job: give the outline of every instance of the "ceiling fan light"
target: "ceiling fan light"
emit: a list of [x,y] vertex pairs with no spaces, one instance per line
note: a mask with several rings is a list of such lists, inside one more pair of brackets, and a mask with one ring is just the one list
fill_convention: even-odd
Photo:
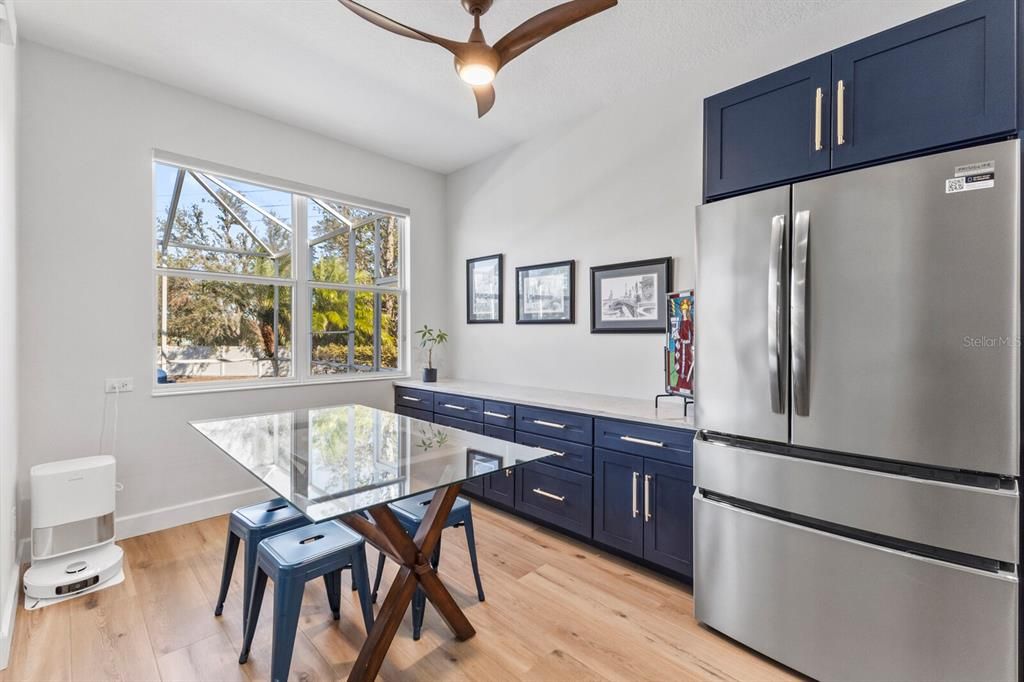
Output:
[[494,79],[496,75],[494,69],[487,65],[475,63],[468,63],[460,66],[458,70],[460,78],[468,84],[475,86],[486,85],[491,83]]

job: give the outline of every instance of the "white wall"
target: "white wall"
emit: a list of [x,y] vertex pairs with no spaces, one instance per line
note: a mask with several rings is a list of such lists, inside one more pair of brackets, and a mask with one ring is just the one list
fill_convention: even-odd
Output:
[[[117,445],[118,479],[126,486],[118,496],[119,531],[124,534],[222,512],[246,498],[228,494],[258,488],[257,484],[187,426],[188,419],[352,401],[386,407],[393,401],[390,381],[380,381],[167,397],[150,396],[153,350],[151,161],[154,148],[411,209],[411,326],[446,320],[447,308],[435,293],[445,288],[444,177],[78,57],[22,41],[21,145],[27,151],[19,157],[21,221],[18,248],[21,322],[19,328],[22,498],[27,497],[27,474],[31,465],[57,459],[95,454],[99,448],[105,377],[134,377],[137,390],[120,398]],[[10,289],[3,286],[0,301],[12,301]],[[27,513],[22,513],[21,536],[27,535]],[[177,506],[178,510],[152,515],[153,511]]]
[[[753,45],[712,72],[694,73],[645,96],[632,96],[573,125],[535,139],[448,176],[447,193],[451,266],[449,281],[455,349],[449,374],[454,376],[650,399],[662,389],[662,336],[589,334],[589,267],[672,255],[677,289],[691,288],[694,283],[694,207],[701,202],[702,144],[702,101],[706,96],[951,4],[950,0],[863,0],[835,4],[825,30],[820,26],[781,27],[768,45]],[[519,266],[576,258],[577,324],[515,326],[515,267]],[[505,325],[466,325],[464,259],[501,252],[505,254]]]
[[[15,506],[18,463],[17,307],[18,295],[17,283],[15,154],[16,140],[17,65],[15,44],[5,44],[0,35],[0,293],[0,365],[0,669],[6,667],[18,591],[18,578]],[[9,8],[9,18],[13,25],[13,8]]]

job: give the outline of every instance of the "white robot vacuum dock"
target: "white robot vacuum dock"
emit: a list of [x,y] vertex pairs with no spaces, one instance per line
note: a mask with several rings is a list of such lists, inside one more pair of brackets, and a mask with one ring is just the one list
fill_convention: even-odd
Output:
[[23,577],[25,608],[30,610],[118,584],[123,581],[123,552],[114,542],[115,476],[115,459],[109,456],[97,456],[52,462],[31,468],[32,564]]

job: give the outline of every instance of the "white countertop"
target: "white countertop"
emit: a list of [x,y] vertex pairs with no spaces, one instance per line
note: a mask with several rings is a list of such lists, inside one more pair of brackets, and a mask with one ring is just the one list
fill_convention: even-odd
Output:
[[429,391],[455,394],[593,415],[670,427],[694,429],[693,412],[695,407],[690,404],[688,417],[683,415],[683,402],[681,398],[661,398],[661,408],[655,409],[654,398],[643,400],[605,395],[476,381],[445,379],[429,383],[411,379],[394,381],[394,385]]

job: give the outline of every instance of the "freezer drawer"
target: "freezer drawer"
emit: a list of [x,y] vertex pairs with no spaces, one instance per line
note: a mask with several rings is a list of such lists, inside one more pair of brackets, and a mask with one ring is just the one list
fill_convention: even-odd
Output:
[[1017,680],[1018,580],[1010,574],[985,572],[899,552],[769,518],[706,499],[698,493],[694,499],[695,573],[695,613],[698,620],[781,662],[815,678],[827,680],[952,680]]
[[695,484],[702,489],[824,521],[916,543],[1014,564],[1018,563],[1018,531],[1019,496],[1017,490],[993,490],[891,474],[780,455],[698,439],[694,440],[695,460]]

